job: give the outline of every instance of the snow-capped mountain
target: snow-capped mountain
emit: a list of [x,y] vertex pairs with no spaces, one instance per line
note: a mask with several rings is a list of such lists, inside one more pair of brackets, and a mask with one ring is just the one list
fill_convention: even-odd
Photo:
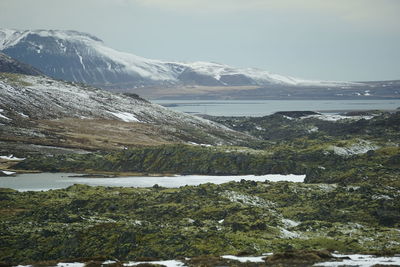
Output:
[[98,38],[89,34],[73,31],[47,30],[28,30],[22,31],[6,29],[0,29],[0,51],[20,61],[33,66],[48,76],[69,81],[80,82],[105,88],[120,88],[124,89],[142,87],[161,87],[187,85],[214,86],[258,86],[269,85],[304,86],[344,86],[351,85],[354,83],[338,82],[308,81],[280,75],[253,68],[235,68],[224,64],[205,62],[183,63],[148,59],[128,53],[120,52],[108,47]]

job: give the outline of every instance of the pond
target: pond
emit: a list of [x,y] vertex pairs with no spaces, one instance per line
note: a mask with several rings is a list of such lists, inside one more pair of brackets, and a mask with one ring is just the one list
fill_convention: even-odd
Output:
[[219,184],[234,181],[239,181],[243,179],[255,181],[264,181],[266,180],[275,182],[280,181],[303,182],[306,175],[285,175],[273,174],[257,176],[256,175],[234,176],[208,176],[198,175],[176,176],[166,176],[158,177],[144,176],[126,177],[104,178],[98,178],[76,177],[83,175],[71,173],[35,173],[31,174],[19,174],[16,176],[0,177],[0,188],[11,188],[20,191],[38,191],[65,188],[74,184],[84,184],[92,186],[132,187],[151,187],[156,184],[163,187],[178,187],[188,185],[197,185],[207,183]]
[[272,114],[279,111],[315,111],[327,114],[335,114],[350,111],[373,110],[394,110],[400,107],[400,99],[382,100],[376,100],[367,99],[363,100],[154,100],[153,102],[178,111],[194,114],[203,114],[215,116],[263,116]]

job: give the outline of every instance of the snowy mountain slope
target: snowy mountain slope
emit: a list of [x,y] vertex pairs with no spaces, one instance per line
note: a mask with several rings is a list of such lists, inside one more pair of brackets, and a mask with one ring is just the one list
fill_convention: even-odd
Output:
[[127,88],[161,86],[165,87],[170,86],[190,85],[213,86],[279,85],[288,86],[339,86],[358,85],[354,83],[340,82],[308,81],[270,73],[262,70],[249,68],[243,69],[216,63],[204,62],[185,63],[160,61],[143,58],[132,54],[120,52],[108,47],[98,38],[88,34],[74,31],[43,30],[21,31],[6,29],[0,29],[0,51],[20,61],[34,66],[50,77],[71,81],[81,82],[105,88]]
[[[42,76],[33,76],[2,73],[0,77],[0,126],[0,131],[6,131],[8,127],[28,127],[25,131],[30,131],[38,124],[55,125],[60,128],[64,119],[71,119],[76,130],[80,131],[88,124],[95,120],[97,128],[105,131],[114,125],[122,125],[117,134],[125,134],[120,132],[129,132],[131,137],[135,137],[137,131],[145,130],[155,137],[155,131],[159,132],[159,138],[176,142],[188,142],[218,144],[236,143],[249,138],[249,137],[207,120],[182,113],[170,110],[142,99],[135,95],[115,94],[104,90],[55,80]],[[10,129],[9,134],[15,135],[15,129]],[[53,131],[52,127],[45,127],[49,132]],[[1,132],[1,136],[5,137],[5,132]],[[110,141],[116,136],[109,136]],[[66,130],[62,130],[64,135]]]

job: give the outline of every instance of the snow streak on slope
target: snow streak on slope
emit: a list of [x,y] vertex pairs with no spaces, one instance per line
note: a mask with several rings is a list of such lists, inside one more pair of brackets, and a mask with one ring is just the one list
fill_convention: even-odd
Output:
[[130,88],[134,87],[184,85],[185,84],[211,86],[260,85],[306,86],[342,86],[357,85],[354,83],[338,82],[308,81],[280,75],[257,69],[249,68],[236,68],[222,64],[206,62],[196,62],[190,63],[170,62],[148,59],[131,54],[117,51],[104,45],[101,40],[88,34],[74,31],[43,30],[23,31],[0,29],[0,50],[18,60],[32,65],[51,77],[72,81],[77,81],[99,86],[108,87]]

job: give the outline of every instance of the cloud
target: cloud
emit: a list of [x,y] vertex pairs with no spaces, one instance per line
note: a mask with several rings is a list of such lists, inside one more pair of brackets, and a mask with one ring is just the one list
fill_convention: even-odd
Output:
[[134,4],[152,8],[163,9],[178,12],[200,14],[230,13],[255,11],[272,12],[283,12],[288,11],[298,13],[314,13],[332,17],[350,23],[361,25],[367,27],[380,27],[386,29],[400,29],[400,20],[398,15],[400,12],[400,0],[300,0],[102,0],[105,1],[110,1],[125,5]]

